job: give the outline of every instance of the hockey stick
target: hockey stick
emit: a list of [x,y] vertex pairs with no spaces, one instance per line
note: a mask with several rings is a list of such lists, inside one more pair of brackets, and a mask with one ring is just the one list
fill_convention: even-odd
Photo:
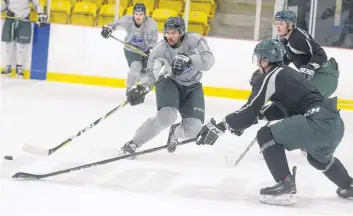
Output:
[[[101,165],[128,158],[132,157],[136,157],[136,156],[150,153],[154,152],[159,151],[168,147],[168,145],[163,145],[163,146],[152,148],[139,152],[137,152],[133,154],[129,154],[121,156],[103,160],[83,165],[58,171],[45,174],[34,174],[22,172],[19,172],[13,175],[12,178],[19,179],[40,179],[49,177],[62,174],[85,169],[92,167]],[[196,141],[196,137],[192,139],[186,140],[179,143],[178,145],[182,145]]]
[[29,19],[20,18],[9,16],[1,16],[1,19],[9,19],[21,21],[26,22],[30,22],[37,23],[37,22],[29,20]]
[[110,111],[103,116],[96,120],[88,126],[84,128],[71,137],[67,139],[55,147],[54,147],[50,149],[45,149],[38,147],[33,146],[28,144],[26,144],[23,146],[23,150],[29,153],[35,154],[37,155],[48,156],[60,149],[75,139],[80,136],[84,133],[100,123],[100,122],[108,117],[112,114],[116,112],[118,109],[123,107],[127,105],[128,103],[128,101],[126,101],[122,104],[121,104]]
[[[54,147],[50,149],[45,149],[33,146],[28,144],[24,144],[23,149],[25,151],[29,153],[30,153],[43,156],[48,156],[60,149],[84,133],[100,123],[102,121],[114,113],[119,109],[127,105],[129,101],[126,101],[122,104],[121,104],[110,111],[103,116],[96,120],[88,126],[84,128],[71,137],[67,139],[55,147]],[[153,87],[146,89],[145,94],[146,95],[152,88]],[[166,66],[162,66],[160,70],[160,71],[164,71],[165,67]],[[153,86],[154,86],[160,82],[162,80],[158,80]]]
[[142,51],[131,45],[123,41],[118,38],[114,37],[116,36],[110,35],[110,37],[117,41],[121,42],[122,43],[126,46],[132,49],[139,54],[145,57],[148,57],[148,55]]
[[[244,151],[238,158],[235,163],[234,166],[237,166],[239,163],[244,157],[253,145],[254,145],[257,140],[256,136],[253,140]],[[270,123],[270,121],[268,121],[265,126],[265,127],[269,125]]]

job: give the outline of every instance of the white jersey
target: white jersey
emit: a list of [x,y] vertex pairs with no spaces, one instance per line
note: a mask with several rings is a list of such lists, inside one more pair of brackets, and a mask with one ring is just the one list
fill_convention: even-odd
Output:
[[[141,84],[145,86],[152,86],[160,74],[160,73],[167,74],[171,74],[171,65],[175,57],[179,53],[183,53],[187,55],[191,60],[192,64],[191,66],[192,70],[182,74],[178,76],[171,75],[170,78],[182,85],[187,86],[197,83],[201,80],[203,71],[209,70],[214,64],[215,60],[213,54],[210,49],[205,38],[199,34],[195,33],[186,33],[182,42],[177,48],[172,48],[166,40],[159,42],[153,49],[149,57],[147,68],[147,75],[141,80]],[[160,71],[161,67],[165,65],[165,71]]]
[[3,0],[3,2],[1,4],[1,12],[5,11],[6,9],[9,13],[7,14],[11,14],[11,12],[13,13],[15,18],[17,18],[24,19],[29,17],[30,11],[30,2],[32,2],[33,6],[35,9],[37,13],[43,13],[43,8],[39,1],[40,0]]

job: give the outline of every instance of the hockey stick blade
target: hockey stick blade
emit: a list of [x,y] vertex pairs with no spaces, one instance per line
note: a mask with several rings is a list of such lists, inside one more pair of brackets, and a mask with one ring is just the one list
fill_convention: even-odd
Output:
[[26,143],[25,145],[24,143],[23,150],[29,153],[42,156],[46,156],[50,155],[49,150],[46,149],[33,146]]
[[[110,163],[115,161],[129,158],[158,151],[165,149],[169,146],[168,145],[164,145],[164,146],[157,147],[148,149],[140,152],[137,152],[133,154],[129,154],[121,156],[103,160],[83,165],[58,171],[40,175],[38,174],[34,174],[22,172],[19,172],[13,175],[12,178],[17,179],[40,179],[53,176],[71,172],[85,169],[105,164]],[[179,145],[182,145],[190,143],[196,141],[196,137],[192,139],[186,140],[179,143]]]

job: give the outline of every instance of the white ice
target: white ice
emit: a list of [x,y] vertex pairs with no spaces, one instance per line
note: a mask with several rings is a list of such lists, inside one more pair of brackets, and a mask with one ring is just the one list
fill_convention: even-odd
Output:
[[[10,178],[15,173],[21,171],[39,174],[55,171],[116,156],[119,148],[133,137],[135,131],[144,120],[156,113],[154,93],[149,94],[144,104],[134,107],[126,106],[51,156],[43,157],[34,156],[22,151],[23,144],[27,143],[44,148],[52,148],[74,134],[124,101],[124,89],[118,89],[48,82],[8,79],[2,79],[2,159],[4,155],[13,155],[14,161],[1,160],[1,198],[0,215],[7,216],[73,216],[148,215],[178,216],[185,215],[200,215],[204,216],[233,215],[304,215],[353,215],[353,202],[339,199],[335,192],[336,186],[326,179],[324,175],[310,166],[298,151],[288,153],[289,166],[298,165],[297,185],[298,189],[297,204],[290,207],[269,206],[259,203],[259,189],[274,184],[264,161],[257,158],[259,149],[256,144],[237,167],[232,166],[234,162],[255,136],[257,130],[264,122],[249,129],[240,137],[228,134],[221,137],[214,146],[198,146],[193,143],[179,147],[174,154],[170,154],[165,150],[141,156],[134,160],[123,160],[100,166],[40,180],[21,181]],[[346,134],[335,155],[340,159],[353,174],[353,134],[353,112],[341,111],[346,124]],[[217,120],[240,107],[245,101],[240,101],[207,97],[206,102],[206,121],[212,117]],[[142,149],[165,145],[167,137],[167,130],[145,145]]]

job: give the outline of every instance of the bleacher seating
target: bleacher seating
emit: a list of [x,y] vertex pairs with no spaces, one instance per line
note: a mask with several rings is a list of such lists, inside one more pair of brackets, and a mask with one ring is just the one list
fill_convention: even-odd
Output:
[[[97,26],[102,26],[108,24],[113,21],[115,17],[116,5],[108,4],[104,4],[106,5],[102,5],[98,14],[97,22]],[[121,7],[119,9],[119,17],[123,16],[124,9],[125,8]]]
[[167,19],[172,16],[178,16],[178,12],[172,9],[158,8],[153,11],[152,17],[157,23],[159,33],[164,31],[164,24]]
[[[79,25],[88,26],[102,26],[111,22],[114,20],[116,9],[116,0],[51,0],[50,17],[50,22],[54,23]],[[145,3],[147,10],[146,15],[156,20],[159,32],[163,32],[164,24],[168,17],[173,16],[184,16],[185,0],[120,0],[119,14],[118,17],[125,15],[133,15],[133,5],[137,3]],[[213,19],[217,5],[214,0],[190,0],[190,6],[188,27],[188,31],[207,35],[210,29],[209,21]],[[33,22],[38,20],[38,16],[31,3],[31,9],[30,18]],[[45,8],[47,0],[39,0]]]
[[97,13],[97,8],[96,4],[89,2],[77,2],[74,7],[72,11],[71,22],[71,24],[77,25],[88,26],[95,26],[95,24]]
[[185,5],[183,0],[159,0],[158,8],[167,8],[172,9],[178,12],[178,15],[181,15],[184,10]]
[[71,6],[71,1],[65,0],[59,0],[51,2],[50,7],[50,22],[54,23],[63,24],[67,24],[70,22],[71,10],[72,4]]
[[199,11],[203,12],[207,15],[209,19],[212,19],[214,17],[216,8],[216,4],[215,4],[214,0],[191,0],[190,3],[190,11]]
[[202,35],[208,35],[208,33],[210,29],[210,27],[208,23],[208,19],[207,15],[203,12],[197,11],[190,11],[188,17],[188,32],[193,32],[198,33]]

